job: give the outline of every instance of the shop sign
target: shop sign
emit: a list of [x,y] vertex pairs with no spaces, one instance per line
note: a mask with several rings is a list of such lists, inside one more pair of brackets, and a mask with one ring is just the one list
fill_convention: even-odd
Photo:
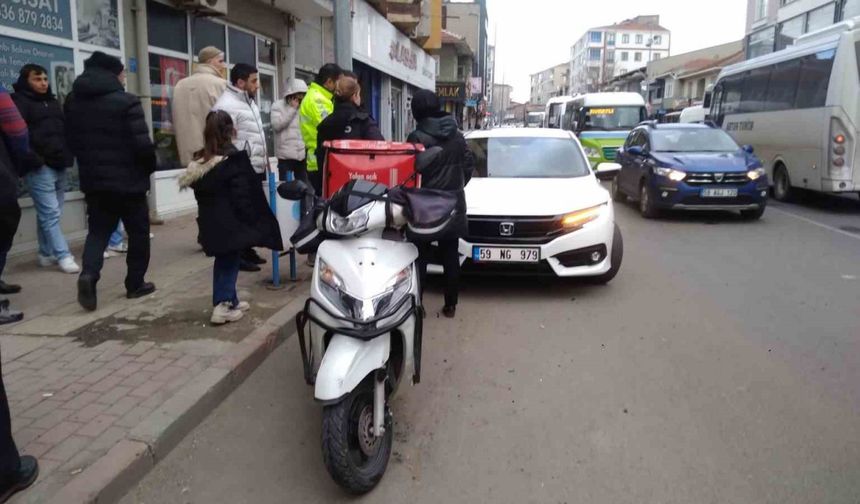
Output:
[[390,47],[389,58],[392,60],[400,63],[407,68],[411,70],[417,70],[417,58],[416,54],[409,45],[403,44],[399,41],[393,40]]
[[479,96],[482,95],[483,90],[482,87],[482,82],[483,82],[481,77],[472,77],[469,79],[470,91],[470,95],[475,96],[475,95]]
[[8,37],[0,36],[0,82],[11,92],[11,86],[18,78],[20,68],[28,63],[34,63],[40,65],[49,70],[49,81],[54,92],[62,102],[71,91],[72,84],[75,78],[75,72],[73,52],[71,49]]
[[462,101],[465,97],[465,85],[462,83],[436,83],[436,92],[439,97],[445,100],[451,100]]
[[70,0],[0,0],[0,25],[14,28],[68,39],[72,39],[72,32],[70,12]]

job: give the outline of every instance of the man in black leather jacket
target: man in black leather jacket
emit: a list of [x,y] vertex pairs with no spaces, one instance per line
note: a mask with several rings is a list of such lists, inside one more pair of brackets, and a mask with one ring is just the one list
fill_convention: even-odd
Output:
[[[460,268],[459,238],[467,233],[466,203],[464,187],[470,180],[475,167],[475,159],[453,117],[442,109],[435,92],[428,90],[418,90],[412,98],[412,111],[418,128],[409,135],[407,141],[411,143],[419,143],[428,148],[436,146],[443,148],[441,152],[431,165],[422,171],[422,187],[455,192],[458,198],[458,213],[454,224],[446,236],[438,240],[438,251],[444,270],[445,287],[444,291],[445,303],[442,314],[451,319],[455,316],[458,299]],[[426,275],[427,264],[434,252],[428,244],[419,244],[420,254],[419,264],[423,286]]]

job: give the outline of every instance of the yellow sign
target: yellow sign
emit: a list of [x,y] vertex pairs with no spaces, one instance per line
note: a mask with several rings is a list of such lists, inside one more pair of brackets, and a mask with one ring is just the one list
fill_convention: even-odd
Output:
[[592,109],[589,111],[590,115],[595,116],[608,115],[612,115],[616,112],[614,108],[603,108],[601,109]]

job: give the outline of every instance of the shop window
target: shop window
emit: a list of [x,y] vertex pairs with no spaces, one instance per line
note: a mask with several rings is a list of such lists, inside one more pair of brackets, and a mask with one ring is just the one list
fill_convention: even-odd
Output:
[[174,128],[172,122],[172,101],[174,87],[178,81],[188,75],[188,62],[184,60],[150,53],[149,58],[151,91],[152,95],[152,111],[153,135],[157,151],[157,170],[168,170],[181,168],[176,144]]
[[806,32],[813,32],[831,25],[835,23],[836,7],[836,3],[831,3],[820,8],[810,11],[808,15],[807,27]]
[[117,0],[77,0],[77,16],[78,38],[80,42],[115,49],[120,48],[119,24]]
[[273,130],[271,124],[271,111],[275,98],[275,80],[274,76],[267,73],[262,73],[259,75],[260,87],[257,94],[257,101],[260,109],[260,113],[268,152],[270,156],[274,154],[274,143]]
[[804,33],[806,15],[802,15],[791,19],[779,25],[778,34],[776,41],[776,50],[781,50],[793,44],[796,39]]
[[187,21],[186,14],[161,3],[149,0],[147,4],[147,11],[148,25],[147,30],[149,45],[184,53],[188,53]]
[[229,61],[231,64],[244,63],[256,66],[255,37],[249,33],[230,27],[228,32],[229,36]]
[[193,53],[198,54],[201,49],[208,46],[212,46],[224,50],[226,47],[225,32],[225,26],[203,18],[192,18]]
[[274,42],[264,39],[257,39],[257,56],[259,63],[275,66],[277,64],[275,46]]
[[775,27],[769,27],[750,34],[748,40],[747,55],[749,59],[766,54],[772,53],[774,50],[775,34]]

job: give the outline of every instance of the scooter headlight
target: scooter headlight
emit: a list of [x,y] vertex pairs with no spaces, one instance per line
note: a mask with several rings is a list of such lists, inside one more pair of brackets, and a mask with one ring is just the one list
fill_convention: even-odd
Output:
[[346,316],[353,316],[356,311],[356,307],[359,303],[358,300],[346,293],[343,289],[344,282],[331,267],[321,259],[319,261],[320,266],[318,275],[320,290],[326,298]]
[[345,217],[340,215],[335,212],[329,212],[326,225],[328,231],[340,235],[351,235],[365,231],[368,225],[372,204],[368,204],[355,210]]
[[374,311],[377,316],[387,315],[408,293],[412,284],[412,269],[410,265],[399,272],[389,282],[385,293],[377,297],[373,301],[373,307]]

